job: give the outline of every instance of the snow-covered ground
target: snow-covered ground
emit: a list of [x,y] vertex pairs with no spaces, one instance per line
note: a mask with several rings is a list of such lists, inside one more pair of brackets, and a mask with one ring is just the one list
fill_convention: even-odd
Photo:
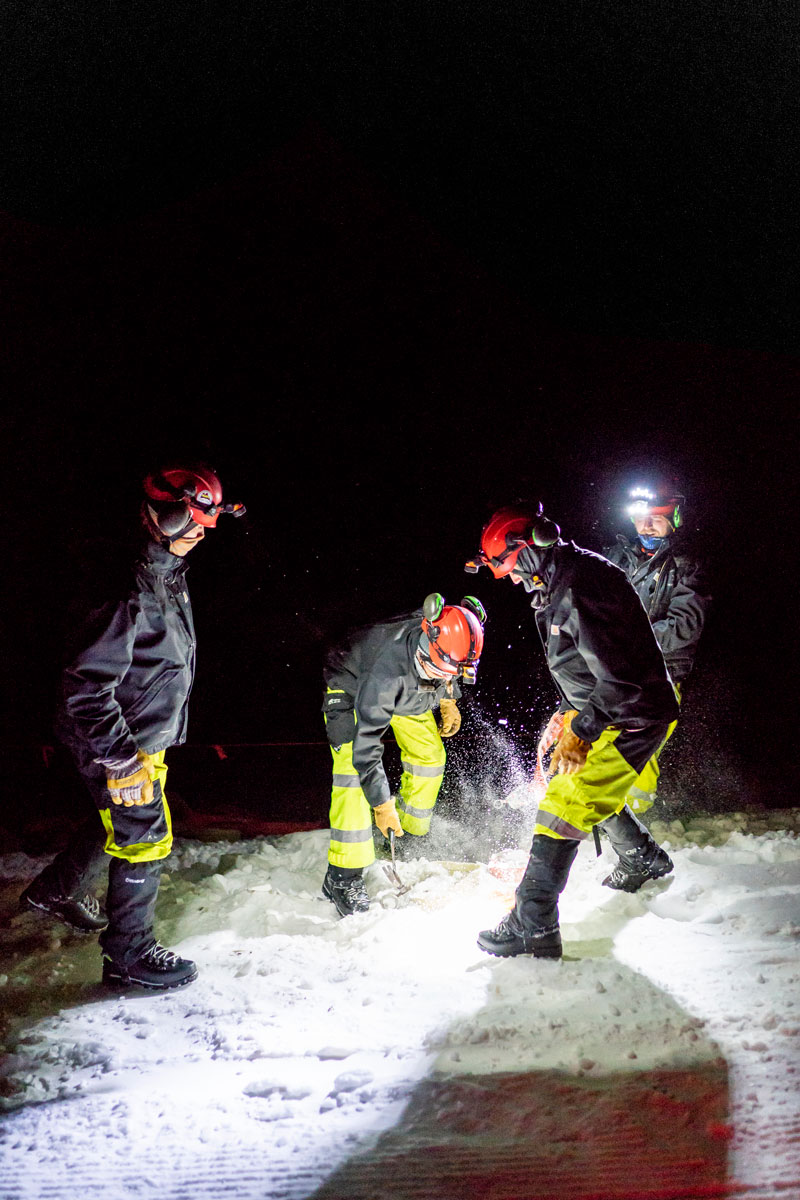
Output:
[[[519,857],[507,851],[488,870],[489,847],[471,847],[476,862],[456,861],[464,849],[446,817],[439,816],[433,848],[460,846],[452,861],[424,859],[397,864],[409,891],[399,898],[379,862],[368,871],[371,911],[342,921],[320,892],[328,838],[325,830],[243,841],[179,840],[161,887],[157,932],[165,943],[198,961],[200,979],[187,989],[156,996],[115,996],[100,991],[98,945],[34,914],[15,914],[13,898],[44,862],[13,854],[0,860],[0,880],[7,919],[0,943],[0,1002],[11,1015],[0,1061],[0,1194],[4,1199],[228,1197],[234,1200],[307,1197],[402,1124],[421,1084],[531,1074],[591,1089],[630,1079],[717,1071],[726,1084],[724,1112],[704,1129],[728,1158],[723,1185],[691,1195],[800,1196],[800,810],[709,816],[652,828],[676,861],[675,874],[629,897],[600,886],[611,858],[596,859],[591,842],[582,846],[560,908],[567,957],[561,963],[492,959],[477,949],[475,935],[507,911]],[[423,1195],[387,1178],[364,1196]],[[328,1183],[325,1196],[363,1195]],[[491,1195],[538,1195],[535,1189]]]

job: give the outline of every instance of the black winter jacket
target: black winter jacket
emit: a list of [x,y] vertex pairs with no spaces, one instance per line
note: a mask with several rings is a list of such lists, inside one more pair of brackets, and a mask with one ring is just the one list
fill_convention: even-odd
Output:
[[638,594],[650,620],[673,680],[677,683],[684,681],[690,673],[711,600],[710,589],[703,567],[686,545],[682,531],[664,540],[655,554],[647,555],[638,540],[632,541],[619,534],[616,543],[603,552],[609,560],[622,568]]
[[[422,680],[414,664],[414,657],[419,644],[423,613],[421,609],[357,631],[347,643],[330,651],[324,673],[325,683],[329,689],[344,691],[346,698],[331,696],[326,698],[324,710],[328,716],[329,738],[336,745],[340,739],[332,731],[335,722],[349,732],[341,737],[342,742],[353,739],[353,762],[367,800],[374,807],[390,800],[391,790],[382,764],[383,748],[381,740],[393,716],[410,716],[421,715],[437,706],[444,696],[459,697],[460,689],[457,683],[448,684]],[[354,712],[357,719],[354,731],[352,721],[347,727],[345,714]]]
[[194,676],[195,634],[185,575],[187,563],[152,540],[145,546],[118,598],[90,612],[77,632],[74,651],[62,675],[61,692],[56,715],[56,731],[83,765],[104,761],[124,761],[134,757],[139,749],[154,753],[185,740],[188,700]]
[[536,611],[536,621],[551,674],[563,698],[562,708],[578,710],[571,727],[576,734],[591,743],[611,724],[637,730],[673,721],[678,715],[677,701],[658,644],[637,595],[620,569],[592,552],[560,540],[549,554],[543,573],[547,589],[547,603]]

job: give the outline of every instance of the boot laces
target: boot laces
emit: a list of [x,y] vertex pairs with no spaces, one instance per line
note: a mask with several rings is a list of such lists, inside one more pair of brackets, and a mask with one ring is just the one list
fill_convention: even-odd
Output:
[[155,966],[164,967],[171,967],[177,965],[179,958],[176,954],[156,941],[143,956],[146,960]]
[[366,896],[366,889],[362,878],[358,877],[344,882],[342,889],[346,898],[349,902],[353,902]]
[[80,902],[80,906],[84,909],[89,916],[93,918],[99,918],[100,912],[100,907],[99,902],[96,897],[87,894]]

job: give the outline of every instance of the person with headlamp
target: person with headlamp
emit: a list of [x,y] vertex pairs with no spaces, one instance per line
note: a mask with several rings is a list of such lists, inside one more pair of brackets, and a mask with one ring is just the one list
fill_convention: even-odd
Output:
[[[56,733],[70,751],[97,811],[72,837],[64,850],[35,878],[20,898],[22,906],[48,914],[82,932],[99,931],[104,985],[117,989],[136,987],[158,991],[188,985],[198,976],[195,964],[166,949],[154,937],[153,922],[162,862],[171,852],[172,828],[165,790],[167,748],[185,742],[189,696],[194,678],[196,638],[186,578],[186,557],[216,525],[220,513],[243,515],[244,505],[223,503],[221,483],[209,466],[179,464],[148,475],[144,481],[137,543],[121,577],[106,567],[102,592],[84,611],[73,632],[56,712]],[[92,891],[106,865],[108,884],[104,913]]]
[[[685,498],[673,479],[664,478],[631,488],[625,511],[637,534],[634,539],[618,533],[615,543],[603,550],[604,556],[623,570],[641,600],[662,651],[679,703],[692,667],[711,602],[710,588],[704,567],[692,549],[685,531]],[[646,813],[654,803],[660,776],[659,757],[677,722],[672,721],[663,742],[646,765],[630,792],[627,806],[601,826],[620,860],[603,883],[612,889],[635,892],[650,876],[631,862],[626,852],[639,824],[637,816]]]
[[[459,605],[447,605],[440,593],[429,594],[421,609],[361,629],[330,651],[324,673],[326,690],[322,709],[333,760],[328,866],[322,890],[342,917],[369,910],[369,900],[362,873],[374,860],[373,821],[382,837],[426,837],[443,778],[447,758],[442,739],[458,733],[462,719],[457,703],[461,684],[474,684],[484,641],[485,609],[475,597],[465,597]],[[383,737],[390,728],[400,749],[402,772],[397,798],[392,793],[383,763]]]
[[[528,863],[516,891],[514,907],[493,930],[482,930],[477,941],[482,950],[501,957],[528,954],[542,958],[559,958],[563,954],[557,906],[579,847],[596,826],[622,809],[631,788],[677,714],[677,703],[664,661],[642,606],[623,572],[599,555],[561,539],[559,527],[543,515],[540,505],[519,505],[498,510],[483,528],[479,554],[464,567],[473,573],[486,565],[496,579],[507,577],[528,591],[550,674],[560,696],[559,709],[551,719],[539,746],[549,756],[549,781],[538,808]],[[641,826],[630,855],[648,868],[653,879],[674,869],[670,858]]]

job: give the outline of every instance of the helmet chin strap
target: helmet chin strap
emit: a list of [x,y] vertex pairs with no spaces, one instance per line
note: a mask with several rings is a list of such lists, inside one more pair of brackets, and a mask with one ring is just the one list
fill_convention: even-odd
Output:
[[552,547],[539,547],[526,545],[519,552],[513,573],[519,576],[527,593],[532,595],[531,607],[538,609],[544,607],[548,601],[548,569],[552,560]]

